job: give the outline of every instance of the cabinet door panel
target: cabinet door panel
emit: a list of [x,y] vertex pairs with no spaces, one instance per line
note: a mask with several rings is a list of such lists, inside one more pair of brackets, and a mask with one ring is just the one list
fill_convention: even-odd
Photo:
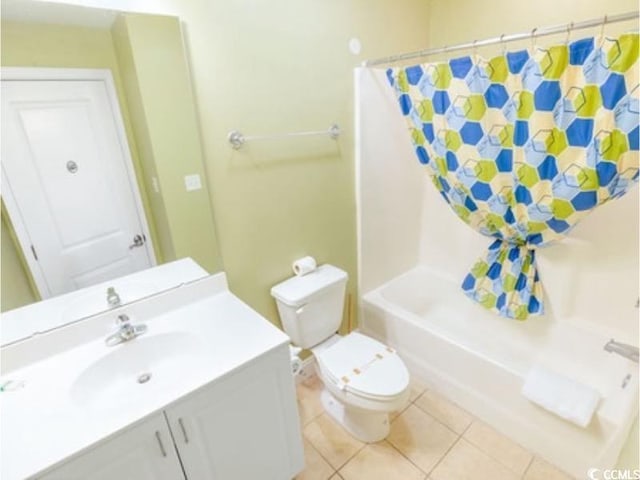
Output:
[[303,458],[298,417],[288,352],[285,347],[262,358],[166,410],[167,416],[188,480],[282,480],[293,477],[303,468]]
[[185,480],[165,418],[161,413],[145,421],[126,430],[98,444],[38,478],[42,480]]

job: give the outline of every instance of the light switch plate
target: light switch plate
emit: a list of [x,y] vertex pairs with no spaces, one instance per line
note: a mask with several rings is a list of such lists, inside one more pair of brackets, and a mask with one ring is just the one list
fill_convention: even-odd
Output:
[[159,181],[158,181],[157,177],[153,176],[154,177],[151,177],[152,186],[155,193],[159,193],[160,191]]
[[184,177],[185,185],[187,191],[191,191],[198,190],[202,188],[201,179],[199,174],[191,174],[193,175],[188,175]]

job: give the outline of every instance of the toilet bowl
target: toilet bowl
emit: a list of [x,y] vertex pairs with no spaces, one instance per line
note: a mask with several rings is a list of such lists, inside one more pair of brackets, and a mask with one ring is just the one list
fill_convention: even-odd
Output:
[[322,403],[326,411],[339,423],[356,438],[367,443],[376,442],[386,438],[389,433],[389,413],[402,409],[408,401],[409,393],[409,374],[403,362],[392,349],[371,338],[356,332],[340,338],[327,348],[320,347],[312,348],[318,366],[317,370],[325,388],[321,396]]
[[395,351],[376,340],[357,332],[342,336],[335,334],[341,323],[347,277],[347,273],[331,265],[322,265],[315,271],[303,276],[293,277],[273,287],[270,292],[276,299],[284,330],[291,338],[294,345],[311,350],[317,363],[318,374],[324,385],[321,400],[326,412],[355,437],[366,443],[380,441],[389,434],[389,413],[403,408],[409,398],[409,374],[405,365]]

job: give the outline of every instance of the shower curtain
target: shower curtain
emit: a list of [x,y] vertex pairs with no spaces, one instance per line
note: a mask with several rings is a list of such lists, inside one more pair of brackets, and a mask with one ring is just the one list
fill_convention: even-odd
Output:
[[407,121],[418,160],[425,165],[435,186],[456,214],[469,225],[484,235],[494,238],[485,257],[477,261],[462,283],[463,291],[478,303],[502,316],[523,320],[531,314],[543,314],[543,291],[535,260],[536,249],[566,236],[574,225],[597,206],[623,195],[638,181],[640,92],[638,70],[638,33],[632,33],[613,38],[590,38],[538,50],[531,56],[527,50],[507,53],[488,60],[473,55],[442,62],[388,69],[387,76],[397,95],[401,111]]

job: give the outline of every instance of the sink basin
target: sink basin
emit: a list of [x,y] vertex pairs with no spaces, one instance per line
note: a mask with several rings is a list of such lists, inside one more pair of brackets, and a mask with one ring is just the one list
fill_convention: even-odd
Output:
[[73,401],[84,408],[98,408],[102,409],[115,408],[134,401],[142,395],[148,396],[163,390],[169,390],[187,380],[192,373],[206,368],[210,357],[204,344],[196,334],[181,332],[172,332],[148,336],[144,335],[114,347],[105,347],[112,350],[82,370],[71,386],[70,394]]

